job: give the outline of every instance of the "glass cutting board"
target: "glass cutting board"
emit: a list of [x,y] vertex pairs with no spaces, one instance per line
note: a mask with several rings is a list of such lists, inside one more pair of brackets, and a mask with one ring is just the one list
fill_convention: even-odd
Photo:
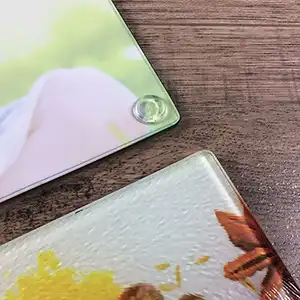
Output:
[[0,294],[4,300],[33,300],[37,299],[50,300],[69,300],[80,299],[91,300],[109,299],[129,300],[139,299],[146,300],[179,299],[183,300],[202,299],[237,299],[241,300],[262,299],[299,299],[299,291],[295,283],[254,219],[213,154],[205,150],[191,156],[108,196],[92,204],[0,247]]
[[168,128],[179,122],[179,114],[172,100],[112,2],[107,0],[0,0],[0,202],[10,198],[81,167]]

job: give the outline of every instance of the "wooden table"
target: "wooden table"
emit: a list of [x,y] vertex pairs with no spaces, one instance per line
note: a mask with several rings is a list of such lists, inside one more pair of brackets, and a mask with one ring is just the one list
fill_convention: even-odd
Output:
[[109,157],[5,203],[0,206],[0,244],[8,241],[141,178],[203,148],[210,149],[216,153],[235,184],[257,216],[272,242],[299,283],[300,277],[300,177],[300,2],[295,0],[166,0],[121,0],[116,3],[150,60],[173,97],[182,115],[182,121],[178,126]]

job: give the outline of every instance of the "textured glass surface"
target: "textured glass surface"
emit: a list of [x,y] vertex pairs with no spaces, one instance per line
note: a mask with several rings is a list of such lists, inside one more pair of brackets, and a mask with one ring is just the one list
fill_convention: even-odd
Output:
[[[77,272],[85,272],[113,270],[115,282],[123,288],[139,283],[148,283],[156,287],[166,299],[295,299],[292,295],[297,289],[288,273],[249,212],[213,155],[204,150],[106,197],[84,208],[1,247],[0,266],[0,273],[9,272],[9,277],[0,281],[0,294],[4,294],[20,275],[31,267],[36,268],[38,255],[50,251],[61,263],[60,268],[72,267]],[[190,293],[198,294],[198,298],[179,298]],[[94,288],[98,291],[102,283],[95,283]],[[164,298],[149,298],[155,300]]]

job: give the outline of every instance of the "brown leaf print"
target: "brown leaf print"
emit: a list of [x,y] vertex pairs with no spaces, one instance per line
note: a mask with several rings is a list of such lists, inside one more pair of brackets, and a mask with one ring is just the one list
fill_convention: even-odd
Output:
[[230,240],[235,246],[240,248],[245,251],[249,251],[254,249],[260,246],[260,243],[257,238],[255,234],[255,229],[249,227],[245,218],[243,217],[237,216],[234,214],[221,211],[216,211],[216,215],[220,224],[224,227],[228,235]]
[[237,281],[243,278],[250,277],[254,275],[256,271],[260,271],[268,267],[272,264],[272,258],[269,257],[270,251],[263,248],[257,248],[240,256],[233,261],[226,264],[224,268],[224,274],[226,278]]
[[[283,280],[290,281],[295,288],[296,286],[293,280],[284,267],[282,262],[276,253],[258,224],[246,206],[243,201],[241,201],[244,208],[244,216],[238,216],[234,214],[222,211],[215,211],[216,216],[221,226],[224,228],[228,235],[230,241],[237,247],[246,252],[244,254],[238,257],[233,261],[227,263],[224,267],[224,276],[229,279],[235,281],[247,280],[247,278],[252,276],[258,271],[267,269],[267,273],[261,285],[260,298],[262,300],[274,300],[278,299],[283,287]],[[288,299],[299,299],[299,289],[296,287],[298,298],[293,297]]]
[[139,283],[128,288],[123,292],[119,298],[119,300],[164,300],[164,298],[162,294],[155,287],[150,284]]

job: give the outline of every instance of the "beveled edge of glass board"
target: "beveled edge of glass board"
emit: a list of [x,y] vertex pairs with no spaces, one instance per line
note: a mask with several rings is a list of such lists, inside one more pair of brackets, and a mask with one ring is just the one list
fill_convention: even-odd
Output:
[[18,244],[30,237],[34,236],[36,232],[40,231],[43,227],[44,230],[51,230],[51,227],[59,225],[63,226],[69,219],[78,214],[88,209],[91,209],[103,201],[108,200],[112,197],[125,192],[140,182],[147,181],[158,176],[164,172],[166,172],[189,160],[200,159],[198,158],[204,157],[208,161],[210,166],[220,182],[227,190],[231,190],[237,197],[232,199],[237,208],[242,209],[240,200],[242,199],[240,195],[232,182],[213,152],[209,150],[201,150],[182,159],[137,181],[116,191],[105,196],[91,203],[69,213],[61,217],[46,224],[24,234],[4,244],[0,245],[0,251],[3,251],[9,247],[13,247]]

